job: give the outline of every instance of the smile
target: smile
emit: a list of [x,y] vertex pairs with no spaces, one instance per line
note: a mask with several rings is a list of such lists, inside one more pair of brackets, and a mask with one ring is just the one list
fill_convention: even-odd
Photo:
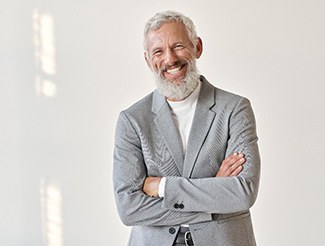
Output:
[[177,67],[172,69],[167,69],[166,72],[170,74],[176,74],[180,69],[181,71],[182,66]]
[[175,75],[176,74],[181,70],[182,70],[185,65],[186,64],[181,64],[177,66],[172,68],[165,69],[164,71],[171,75]]

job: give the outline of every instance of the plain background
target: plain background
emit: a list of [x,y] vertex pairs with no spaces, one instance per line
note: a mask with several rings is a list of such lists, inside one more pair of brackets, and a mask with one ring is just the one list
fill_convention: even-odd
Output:
[[[204,51],[198,63],[199,69],[213,85],[247,97],[251,100],[256,115],[262,164],[260,192],[252,213],[257,242],[259,246],[325,245],[325,185],[324,172],[325,112],[324,108],[325,58],[325,0],[259,0],[199,1],[189,0],[171,1],[127,0],[123,1],[77,0],[1,0],[0,17],[1,36],[0,43],[0,245],[11,246],[89,246],[126,245],[129,231],[119,220],[115,206],[112,185],[112,155],[115,123],[119,112],[152,91],[154,87],[149,70],[143,60],[142,33],[145,21],[158,11],[170,9],[179,11],[191,17],[196,25],[199,36],[203,39]],[[41,51],[40,40],[51,47]],[[47,61],[54,72],[40,66]],[[44,30],[40,33],[39,21],[42,16]],[[45,52],[45,60],[39,59],[39,51]]]

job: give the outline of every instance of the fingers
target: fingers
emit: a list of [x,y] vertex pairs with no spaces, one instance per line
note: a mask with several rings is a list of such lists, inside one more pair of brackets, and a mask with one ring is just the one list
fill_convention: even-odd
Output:
[[243,163],[244,165],[245,159],[243,154],[241,154],[235,153],[235,154],[231,156],[228,164],[229,166],[226,172],[227,176],[235,176],[239,169],[241,172],[242,168]]
[[235,176],[236,176],[242,171],[243,167],[242,165],[246,162],[245,161],[244,154],[240,153],[234,153],[228,157],[223,161],[219,171],[218,172],[216,176],[222,177]]
[[243,166],[241,165],[237,167],[229,176],[235,176],[239,175],[239,173],[243,170]]

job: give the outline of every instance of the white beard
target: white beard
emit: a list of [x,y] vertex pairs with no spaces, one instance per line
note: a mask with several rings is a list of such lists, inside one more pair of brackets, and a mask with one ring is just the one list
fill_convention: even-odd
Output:
[[186,98],[194,91],[198,84],[199,78],[199,72],[196,65],[196,61],[194,59],[188,62],[188,69],[186,75],[181,81],[181,83],[177,84],[167,80],[162,77],[162,75],[161,71],[154,71],[153,73],[155,81],[157,88],[163,95],[169,99],[173,100],[178,101],[182,100]]

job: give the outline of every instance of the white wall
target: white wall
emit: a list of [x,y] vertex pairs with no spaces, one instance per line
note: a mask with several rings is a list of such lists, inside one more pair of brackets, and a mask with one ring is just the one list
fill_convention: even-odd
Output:
[[142,31],[144,22],[156,12],[168,9],[178,10],[192,17],[204,42],[204,53],[199,62],[199,70],[216,86],[251,98],[257,119],[262,159],[262,172],[260,192],[257,202],[252,210],[257,242],[262,246],[314,245],[319,246],[325,245],[324,225],[325,217],[324,165],[325,117],[324,103],[325,57],[325,2],[321,0],[299,1],[295,0],[201,1],[188,0],[172,1],[127,0],[123,1],[77,0],[66,1],[32,0],[1,0],[0,23],[1,31],[0,50],[0,244],[8,246],[42,245],[63,246],[83,246],[126,245],[129,229],[122,225],[117,215],[112,190],[112,155],[114,128],[118,112],[150,92],[154,87],[142,53]]

